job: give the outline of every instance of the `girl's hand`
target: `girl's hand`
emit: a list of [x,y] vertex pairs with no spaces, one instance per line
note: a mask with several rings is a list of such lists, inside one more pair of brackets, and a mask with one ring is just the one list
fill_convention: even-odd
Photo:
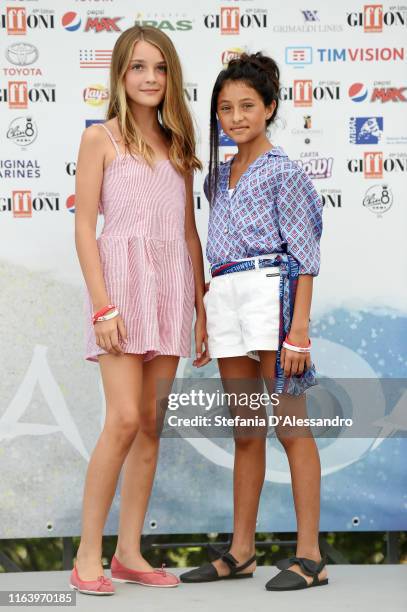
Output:
[[[206,316],[204,311],[202,314],[197,315],[195,326],[195,338],[196,354],[196,358],[193,362],[194,366],[199,368],[205,365],[211,361],[211,358],[209,357],[208,342],[208,338],[206,328]],[[202,347],[204,347],[204,351],[202,354]]]
[[127,333],[122,319],[120,314],[112,319],[105,321],[99,321],[94,324],[96,340],[96,344],[111,354],[121,355],[125,352],[120,345],[119,340],[119,334],[125,343],[127,340]]
[[[297,375],[302,375],[304,371],[311,367],[311,357],[310,353],[301,353],[289,350],[290,349],[283,348],[281,352],[281,365],[284,371],[284,375],[287,377]],[[289,335],[289,339],[292,344],[299,346],[307,346],[309,339],[308,332],[297,332],[294,330],[290,330]]]

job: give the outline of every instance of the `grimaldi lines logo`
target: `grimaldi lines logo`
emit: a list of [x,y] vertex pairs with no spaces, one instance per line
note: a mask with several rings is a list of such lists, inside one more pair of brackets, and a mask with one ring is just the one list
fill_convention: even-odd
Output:
[[14,218],[31,218],[34,212],[60,212],[60,194],[52,192],[40,192],[33,196],[32,190],[20,189],[11,191],[11,196],[0,196],[0,212],[11,212]]
[[280,88],[279,95],[280,100],[285,101],[292,101],[295,107],[311,107],[314,101],[322,102],[339,100],[341,96],[339,81],[322,81],[315,85],[313,83],[312,79],[299,79],[293,81],[293,85],[288,87],[284,86]]
[[242,10],[240,6],[229,6],[225,7],[221,7],[219,13],[204,15],[204,24],[206,28],[211,29],[219,30],[221,35],[236,35],[240,34],[242,30],[255,29],[265,29],[268,25],[268,13],[267,9],[257,8],[250,8]]
[[363,28],[364,33],[382,33],[386,27],[407,27],[407,6],[389,7],[389,10],[384,10],[382,4],[369,4],[363,6],[363,10],[356,12],[351,12],[347,14],[347,24],[351,27]]
[[42,32],[55,28],[55,11],[51,9],[39,8],[34,8],[29,11],[23,6],[7,6],[5,12],[0,14],[0,28],[6,31],[8,35],[25,35],[28,31],[39,30]]
[[364,158],[356,158],[348,160],[347,168],[350,173],[363,173],[364,178],[373,179],[382,179],[385,173],[392,173],[407,172],[407,153],[393,153],[389,154],[385,158],[382,151],[365,151],[363,157]]
[[27,81],[20,81],[14,80],[8,82],[8,87],[0,90],[0,103],[7,103],[9,109],[27,109],[30,103],[56,103],[56,88],[54,84],[42,83],[36,83],[29,87]]

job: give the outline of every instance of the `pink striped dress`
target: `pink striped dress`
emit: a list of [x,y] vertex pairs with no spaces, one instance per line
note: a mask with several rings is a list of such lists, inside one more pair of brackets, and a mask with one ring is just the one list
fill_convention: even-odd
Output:
[[[145,162],[136,160],[128,154],[121,154],[111,132],[102,124],[111,139],[116,151],[116,157],[104,172],[99,211],[104,214],[104,227],[97,241],[105,284],[110,301],[117,306],[126,327],[128,342],[121,345],[127,353],[142,354],[145,362],[158,355],[171,355],[189,357],[191,352],[191,333],[194,305],[194,281],[192,264],[185,239],[185,181],[168,160],[159,161],[152,170]],[[96,344],[92,318],[93,307],[86,285],[84,308],[86,318],[85,359],[98,362],[98,356],[107,352]]]

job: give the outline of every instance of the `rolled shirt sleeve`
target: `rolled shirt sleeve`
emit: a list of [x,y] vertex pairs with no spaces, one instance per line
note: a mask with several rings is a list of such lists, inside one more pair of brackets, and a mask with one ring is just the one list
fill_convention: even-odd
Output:
[[277,204],[281,237],[287,246],[287,252],[293,256],[299,263],[299,273],[317,276],[320,268],[320,240],[322,232],[322,202],[310,178],[300,167],[296,167],[285,177],[277,195]]
[[210,201],[209,194],[209,174],[207,174],[205,178],[203,186],[203,190],[208,201],[208,202]]

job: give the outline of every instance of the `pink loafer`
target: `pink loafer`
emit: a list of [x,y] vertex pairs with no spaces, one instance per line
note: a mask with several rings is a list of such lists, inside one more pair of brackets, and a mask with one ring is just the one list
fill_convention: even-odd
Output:
[[80,578],[77,569],[75,565],[71,573],[70,581],[70,585],[71,589],[75,589],[82,593],[96,595],[113,595],[115,592],[115,588],[110,579],[103,576],[98,576],[97,580],[85,581]]
[[166,571],[162,568],[149,572],[136,571],[125,567],[120,562],[114,554],[111,564],[111,570],[112,580],[116,582],[127,582],[140,584],[146,586],[166,588],[179,586],[180,582],[179,578],[173,574]]

